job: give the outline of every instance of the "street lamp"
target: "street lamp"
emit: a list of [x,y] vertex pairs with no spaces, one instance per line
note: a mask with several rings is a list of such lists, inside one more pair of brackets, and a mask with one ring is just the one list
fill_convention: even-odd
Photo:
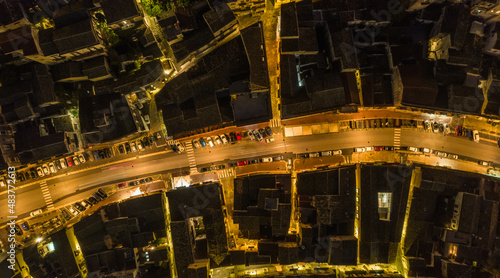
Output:
[[42,240],[41,236],[40,238],[39,236],[36,240],[37,243],[41,242]]

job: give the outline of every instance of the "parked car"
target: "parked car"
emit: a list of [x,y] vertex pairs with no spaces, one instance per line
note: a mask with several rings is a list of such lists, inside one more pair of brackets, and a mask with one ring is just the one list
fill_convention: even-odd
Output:
[[143,138],[142,137],[141,141],[144,147],[148,147],[150,144],[147,137]]
[[447,153],[441,152],[438,151],[436,154],[438,157],[446,158],[448,156]]
[[37,172],[38,177],[42,177],[45,176],[44,172],[41,167],[37,167],[36,170],[36,174]]
[[473,138],[475,142],[479,143],[480,140],[479,133],[477,130],[474,130],[473,133]]
[[214,147],[214,143],[211,137],[207,137],[206,140],[208,146],[213,147]]
[[88,198],[88,201],[92,204],[94,205],[98,203],[97,199],[94,197],[92,196]]
[[270,127],[268,125],[265,129],[266,133],[270,136],[274,135],[273,134],[273,133]]
[[455,135],[457,136],[461,136],[462,134],[462,127],[460,126],[456,126],[455,131]]
[[237,142],[238,141],[242,139],[242,134],[240,132],[236,132],[235,134]]
[[76,155],[75,157],[74,155],[73,160],[75,164],[76,165],[80,165],[81,164],[79,159]]
[[366,150],[366,149],[362,147],[358,147],[353,150],[356,152],[365,152]]
[[254,137],[255,135],[255,140],[260,141],[264,140],[264,136],[263,138],[261,133],[260,135],[260,132],[258,130],[254,130],[253,133]]
[[132,142],[131,141],[130,146],[132,152],[137,152],[137,150],[136,146],[134,142]]
[[84,155],[83,154],[79,154],[78,156],[78,160],[79,159],[81,163],[85,163],[86,161],[86,159]]
[[250,130],[252,131],[248,131],[247,134],[251,141],[252,140],[256,140],[255,133],[254,135],[254,130]]
[[491,162],[485,161],[478,161],[478,164],[482,166],[486,166],[487,167],[491,165]]
[[321,156],[328,157],[326,156],[331,156],[332,155],[332,151],[322,151],[321,154]]
[[205,138],[200,138],[199,141],[202,147],[205,147],[207,144],[204,139]]
[[424,126],[425,130],[430,130],[431,126],[430,122],[426,120],[425,122],[424,120]]
[[68,211],[74,216],[77,216],[79,214],[79,210],[78,212],[77,210],[73,208],[74,207],[70,205],[70,206],[67,207]]
[[[17,178],[18,181],[21,182],[25,181],[25,174],[24,176],[23,172],[19,172],[16,178]],[[5,181],[2,177],[2,179],[0,179],[0,186],[3,187],[5,186]]]
[[221,145],[222,143],[222,141],[218,135],[214,135],[216,136],[213,136],[214,141],[217,145]]
[[178,143],[177,141],[176,146],[179,151],[179,153],[184,152],[185,149],[183,144],[179,142]]
[[458,159],[458,155],[454,154],[449,154],[449,156],[447,157],[454,159]]
[[92,193],[92,197],[94,197],[97,201],[98,202],[103,201],[104,199],[104,198],[100,196],[102,195],[97,194],[97,193],[96,191],[93,195]]
[[365,147],[365,151],[374,151],[374,147]]
[[204,167],[200,168],[199,172],[201,173],[211,171],[211,167]]
[[259,134],[264,138],[266,138],[268,136],[266,132],[266,131],[262,128],[258,130]]
[[30,216],[33,217],[37,216],[42,214],[42,209],[38,209],[36,210],[35,210],[31,212],[30,211]]
[[70,220],[72,218],[69,213],[65,210],[61,210],[61,212],[63,216],[66,221]]
[[47,164],[43,164],[42,167],[42,169],[45,175],[49,175],[50,173],[50,172],[49,168]]
[[22,230],[27,231],[28,231],[30,227],[28,223],[26,222],[22,222],[20,226],[21,226]]
[[242,160],[244,161],[239,161],[237,162],[237,166],[239,166],[248,165],[248,161],[246,160]]
[[128,183],[124,182],[126,183],[120,183],[117,185],[119,189],[127,187]]
[[97,193],[101,195],[102,196],[104,197],[102,198],[107,198],[108,196],[106,192],[101,188],[100,187],[97,191]]
[[263,159],[262,157],[262,162],[273,162],[273,161],[272,157],[264,157]]
[[199,149],[201,146],[201,145],[199,141],[195,139],[195,140],[192,141],[192,144],[195,149]]
[[237,140],[236,137],[235,132],[231,132],[230,134],[229,132],[229,141],[232,143],[230,144],[235,144]]
[[251,164],[256,164],[261,162],[261,160],[259,159],[252,159],[254,160],[249,160],[248,163]]
[[234,167],[238,166],[238,163],[236,162],[230,162],[226,165],[229,167]]
[[275,141],[275,138],[273,137],[269,137],[265,139],[266,144],[267,143],[271,143]]
[[79,203],[76,203],[72,205],[77,209],[77,210],[81,212],[85,211],[86,208]]
[[30,176],[33,180],[34,179],[38,177],[37,172],[34,168],[31,168],[29,174],[30,172]]
[[60,160],[57,160],[53,161],[53,162],[57,170],[59,170],[63,169],[63,168],[61,164]]
[[422,152],[427,154],[431,154],[434,152],[430,149],[426,148],[422,148],[421,151]]
[[221,140],[223,144],[228,144],[229,142],[226,135],[225,134],[221,134],[220,137]]
[[376,146],[375,148],[374,146],[374,151],[384,151],[385,149],[385,147],[383,146]]
[[123,145],[119,145],[118,148],[120,154],[124,154],[126,152],[124,146]]
[[87,208],[93,207],[92,206],[93,204],[86,199],[85,199],[79,203],[81,203],[81,204]]
[[212,165],[211,168],[213,170],[220,170],[225,169],[225,165]]
[[56,167],[54,163],[49,163],[48,166],[51,173],[56,173],[57,171]]
[[105,157],[107,158],[111,158],[112,156],[112,152],[110,148],[106,148],[104,149]]
[[342,155],[342,150],[334,150],[333,153],[333,155]]
[[128,142],[124,144],[126,152],[126,153],[130,153],[131,152],[131,148],[130,143],[128,143]]
[[139,140],[137,140],[136,143],[138,150],[140,151],[144,149],[142,142]]
[[408,151],[414,152],[418,152],[420,150],[418,148],[414,147],[408,147]]
[[75,165],[72,157],[69,157],[65,160],[67,160],[68,166],[74,166]]
[[321,155],[317,152],[312,152],[314,153],[309,153],[309,158],[316,158],[320,156]]
[[433,122],[432,125],[432,131],[435,133],[439,132],[439,124],[437,122]]
[[444,133],[447,134],[451,133],[450,126],[447,124],[442,125],[444,126]]
[[93,151],[94,159],[97,160],[101,159],[100,152],[98,150],[94,150],[96,151]]
[[302,153],[304,154],[299,154],[298,153],[297,158],[302,159],[309,158],[309,154],[307,153]]
[[278,156],[277,156],[273,158],[273,161],[279,161],[284,160],[284,156],[282,155]]

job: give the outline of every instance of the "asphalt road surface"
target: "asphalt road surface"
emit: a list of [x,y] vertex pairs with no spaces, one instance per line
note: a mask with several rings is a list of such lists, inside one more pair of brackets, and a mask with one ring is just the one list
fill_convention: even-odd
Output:
[[[146,156],[134,154],[121,155],[128,160],[110,165],[109,160],[103,160],[87,162],[87,166],[94,163],[96,167],[81,169],[84,165],[73,167],[78,172],[70,173],[64,173],[60,175],[17,184],[16,199],[16,207],[18,218],[28,217],[31,211],[41,208],[45,209],[47,205],[40,184],[45,182],[55,207],[65,205],[90,196],[98,187],[130,180],[146,176],[170,171],[185,170],[189,168],[189,162],[187,153],[178,154],[164,151],[160,153],[153,153]],[[248,140],[243,140],[233,145],[227,145],[211,148],[207,147],[195,150],[194,155],[198,167],[204,164],[233,161],[293,152],[298,153],[343,149],[345,155],[355,147],[376,146],[394,146],[394,129],[374,129],[372,130],[358,130],[326,134],[291,137],[284,139],[280,135],[276,135],[276,141],[272,143],[257,142]],[[426,147],[431,149],[465,156],[479,160],[491,161],[495,163],[500,163],[500,148],[491,145],[476,143],[466,138],[407,129],[402,129],[400,142],[400,146]],[[7,212],[7,195],[4,190],[0,195],[0,211]],[[5,214],[1,214],[0,225],[4,225],[7,220]]]

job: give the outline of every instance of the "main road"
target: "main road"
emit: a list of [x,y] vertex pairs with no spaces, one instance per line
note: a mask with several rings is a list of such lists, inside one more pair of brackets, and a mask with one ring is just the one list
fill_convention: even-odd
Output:
[[[47,207],[40,185],[46,184],[55,207],[61,206],[90,196],[96,188],[146,176],[171,171],[187,170],[190,166],[187,153],[177,154],[172,152],[162,151],[145,155],[136,153],[118,156],[107,161],[100,160],[73,167],[73,172],[69,172],[39,180],[17,184],[16,199],[16,208],[18,217],[27,217],[32,210]],[[357,130],[317,135],[300,136],[283,138],[280,134],[276,136],[276,141],[272,143],[267,143],[243,140],[233,145],[224,145],[212,148],[206,147],[193,151],[198,166],[217,162],[222,163],[226,162],[286,153],[299,153],[329,150],[344,149],[344,155],[348,155],[354,147],[377,146],[394,146],[394,129],[382,128],[383,129]],[[454,154],[478,160],[492,161],[496,164],[500,163],[500,151],[498,147],[485,144],[476,143],[466,138],[427,132],[410,129],[402,129],[400,142],[401,146],[423,147]],[[7,212],[7,195],[5,191],[0,193],[0,210]],[[5,214],[1,214],[1,226],[7,221]],[[82,169],[77,168],[93,164],[94,168]]]

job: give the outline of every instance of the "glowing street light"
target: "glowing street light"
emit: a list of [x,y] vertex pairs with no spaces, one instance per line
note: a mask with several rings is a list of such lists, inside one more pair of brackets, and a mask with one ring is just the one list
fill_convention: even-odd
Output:
[[40,238],[39,236],[36,240],[37,243],[41,242],[42,240],[41,236]]

